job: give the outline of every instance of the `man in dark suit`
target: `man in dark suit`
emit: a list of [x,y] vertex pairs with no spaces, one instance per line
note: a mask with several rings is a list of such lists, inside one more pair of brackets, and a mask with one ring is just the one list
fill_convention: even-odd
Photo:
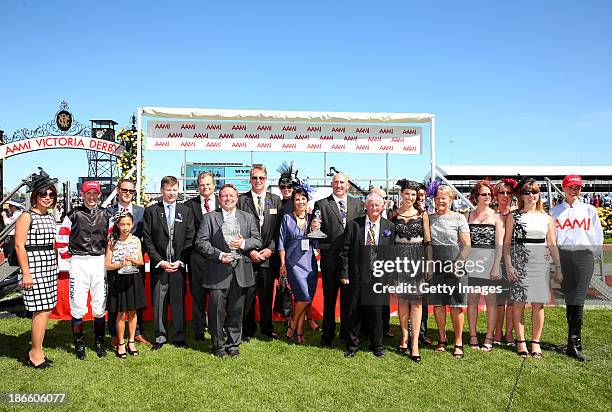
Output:
[[353,357],[359,349],[362,314],[367,318],[369,329],[370,349],[376,357],[383,357],[383,330],[382,313],[383,305],[388,302],[388,294],[382,292],[382,288],[376,288],[375,284],[384,285],[388,283],[373,275],[373,261],[391,255],[388,249],[392,246],[395,235],[395,225],[381,216],[383,209],[384,200],[378,193],[371,193],[366,200],[366,216],[360,217],[348,223],[345,232],[345,242],[340,256],[341,260],[341,283],[350,288],[348,318],[348,335],[346,341],[347,351],[345,356]]
[[322,239],[320,243],[321,259],[321,266],[323,286],[324,306],[321,345],[330,348],[335,334],[335,310],[338,293],[340,289],[340,308],[341,314],[340,337],[345,340],[347,336],[348,314],[348,288],[340,284],[340,262],[339,255],[344,243],[344,230],[347,223],[363,214],[363,202],[347,195],[349,186],[348,177],[342,173],[338,173],[333,177],[331,185],[333,193],[328,197],[315,202],[314,211],[320,210],[322,219],[321,230],[327,235],[327,239]]
[[[109,206],[107,210],[111,218],[118,212],[128,211],[133,217],[133,223],[132,234],[142,240],[143,232],[143,227],[144,207],[132,204],[136,191],[136,187],[133,181],[125,179],[120,179],[117,185],[117,193],[118,203],[114,205]],[[135,341],[146,344],[150,344],[144,336],[143,331],[144,309],[137,310],[137,324],[135,336]],[[111,336],[112,347],[117,347],[116,324],[117,313],[108,311],[108,329]],[[143,276],[143,284],[145,275],[144,266],[141,266],[139,276]],[[111,219],[111,228],[114,223]]]
[[167,341],[167,307],[169,302],[171,307],[173,323],[173,344],[178,347],[186,347],[185,338],[185,312],[184,308],[185,286],[185,268],[183,255],[186,248],[192,245],[194,234],[194,224],[191,209],[183,204],[177,204],[178,188],[178,180],[173,176],[165,176],[161,182],[162,201],[145,208],[143,230],[143,240],[144,248],[150,257],[151,287],[156,339],[152,349],[156,350],[161,348]]
[[[204,341],[204,334],[207,329],[206,311],[207,297],[208,292],[202,285],[202,279],[206,264],[206,257],[199,253],[195,245],[195,235],[193,245],[186,253],[189,257],[189,266],[188,275],[190,290],[192,297],[192,327],[196,340]],[[198,233],[204,215],[219,208],[220,206],[219,198],[214,195],[215,183],[212,173],[208,172],[203,172],[199,174],[197,179],[199,194],[185,203],[192,211],[195,227],[195,234]]]
[[[206,269],[203,273],[203,287],[209,288],[210,298],[208,309],[208,320],[212,341],[211,351],[215,356],[222,357],[228,356],[237,357],[239,353],[239,348],[242,338],[242,324],[246,290],[255,284],[252,262],[249,256],[250,251],[261,249],[261,238],[259,234],[258,224],[252,215],[237,209],[238,193],[236,188],[229,183],[221,187],[220,196],[221,209],[204,215],[196,240],[196,249],[207,258]],[[223,222],[237,220],[240,227],[240,234],[227,243],[222,232]],[[233,249],[240,254],[241,258],[235,260],[229,252]],[[224,342],[223,328],[226,328],[228,336]]]
[[251,191],[245,193],[240,196],[238,202],[238,208],[254,216],[258,224],[263,244],[259,250],[252,250],[249,255],[253,264],[253,268],[256,284],[247,290],[245,305],[243,328],[243,340],[247,341],[255,334],[257,327],[255,320],[255,299],[257,295],[259,302],[260,333],[275,340],[279,336],[273,331],[272,314],[274,276],[271,266],[271,257],[276,251],[276,237],[282,205],[280,197],[270,192],[266,191],[267,173],[265,166],[261,165],[255,165],[250,172],[251,186]]

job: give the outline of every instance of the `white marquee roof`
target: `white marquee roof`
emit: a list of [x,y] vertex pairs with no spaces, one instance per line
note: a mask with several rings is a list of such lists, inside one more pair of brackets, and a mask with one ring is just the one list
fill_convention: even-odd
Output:
[[427,113],[371,113],[349,112],[316,112],[294,111],[248,110],[207,109],[201,108],[176,108],[154,107],[142,107],[140,112],[146,116],[165,118],[182,118],[214,120],[262,121],[307,122],[340,122],[363,123],[430,123],[434,115]]
[[537,166],[521,165],[438,165],[438,172],[444,176],[468,175],[475,176],[513,176],[519,174],[523,176],[536,176],[559,175],[575,174],[587,176],[599,175],[612,177],[612,165],[604,166],[578,166],[574,165],[558,166],[545,166],[539,165]]

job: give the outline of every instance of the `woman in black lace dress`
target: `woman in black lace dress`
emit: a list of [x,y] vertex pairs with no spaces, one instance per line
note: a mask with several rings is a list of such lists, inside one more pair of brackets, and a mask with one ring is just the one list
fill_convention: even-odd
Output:
[[[398,293],[398,310],[402,334],[398,349],[400,353],[405,353],[408,347],[408,341],[410,336],[410,353],[411,359],[417,362],[420,361],[420,357],[418,344],[419,340],[419,334],[417,330],[420,326],[422,313],[422,298],[421,285],[426,277],[431,277],[431,273],[427,274],[424,268],[426,257],[431,258],[431,246],[428,215],[422,210],[419,199],[419,183],[404,179],[397,182],[401,189],[401,195],[402,203],[401,207],[389,213],[389,218],[396,226],[396,237],[395,241],[397,250],[402,258],[406,257],[415,264],[412,268],[419,268],[411,273],[398,273],[397,284],[405,289],[405,293]],[[413,329],[410,335],[408,325],[409,319]]]
[[478,306],[481,294],[484,295],[486,306],[487,332],[483,343],[482,350],[488,352],[492,351],[494,340],[494,332],[496,324],[497,306],[497,294],[492,292],[492,288],[500,286],[500,265],[504,231],[502,221],[490,206],[494,191],[491,185],[485,181],[480,181],[473,186],[470,196],[470,201],[476,206],[475,210],[466,213],[466,217],[470,230],[471,251],[468,260],[475,264],[466,266],[466,271],[468,275],[468,285],[477,288],[488,288],[487,293],[468,293],[468,320],[470,336],[469,346],[474,349],[479,349],[477,332],[478,312]]

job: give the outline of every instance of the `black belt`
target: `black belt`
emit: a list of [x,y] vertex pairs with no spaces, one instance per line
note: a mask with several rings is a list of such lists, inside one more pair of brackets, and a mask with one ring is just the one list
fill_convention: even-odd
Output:
[[41,246],[31,245],[33,246],[25,246],[26,251],[41,251],[54,250],[54,246],[53,245],[49,245]]
[[538,244],[545,243],[546,240],[544,239],[530,238],[517,238],[513,240],[515,240],[515,243],[520,243],[518,244],[527,243],[533,243]]

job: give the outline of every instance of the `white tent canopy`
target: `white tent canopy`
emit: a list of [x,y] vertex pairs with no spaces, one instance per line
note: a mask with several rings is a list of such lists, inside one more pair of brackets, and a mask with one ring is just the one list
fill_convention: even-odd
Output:
[[379,123],[430,123],[433,116],[428,113],[372,113],[350,112],[314,112],[292,111],[252,110],[239,110],[192,108],[143,107],[140,112],[146,116],[165,118],[182,118],[216,120],[221,121],[225,120],[254,121],[321,122]]
[[[435,180],[436,171],[435,150],[435,114],[427,113],[375,113],[353,112],[317,112],[295,111],[252,110],[190,108],[140,107],[138,111],[138,137],[142,131],[142,116],[183,119],[203,119],[217,121],[256,121],[265,122],[269,121],[288,122],[315,122],[328,123],[334,122],[355,123],[369,123],[373,124],[388,123],[430,123],[430,150],[431,174]],[[141,183],[141,162],[137,160],[137,188]],[[142,159],[142,149],[141,140],[137,139],[137,159]],[[137,191],[137,203],[140,204],[140,191]]]

